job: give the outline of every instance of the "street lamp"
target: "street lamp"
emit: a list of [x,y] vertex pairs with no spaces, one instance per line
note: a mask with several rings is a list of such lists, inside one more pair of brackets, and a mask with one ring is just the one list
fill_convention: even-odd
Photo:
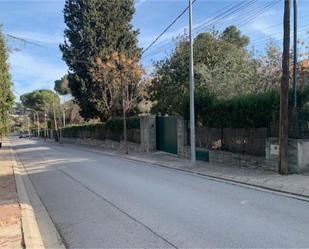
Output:
[[47,136],[47,113],[44,113],[44,125],[45,123],[44,128],[44,139],[46,142]]
[[35,114],[37,122],[37,136],[39,137],[40,126],[39,119],[39,115],[37,111],[31,108],[27,108],[28,111],[31,111]]
[[63,107],[63,129],[66,125],[66,113],[64,112],[68,109],[65,107]]
[[193,49],[193,45],[192,24],[192,0],[189,0],[189,29],[190,49],[190,133],[191,153],[191,164],[194,165],[196,161],[195,137],[195,122],[194,93],[195,86],[194,79],[194,70]]

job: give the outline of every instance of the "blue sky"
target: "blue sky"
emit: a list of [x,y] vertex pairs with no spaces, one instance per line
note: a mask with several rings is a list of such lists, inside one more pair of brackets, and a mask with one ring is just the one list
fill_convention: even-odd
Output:
[[[45,88],[52,89],[55,80],[61,78],[67,71],[67,67],[61,59],[61,53],[58,46],[63,40],[63,31],[65,27],[62,12],[65,0],[38,0],[34,1],[24,0],[0,0],[0,22],[3,26],[4,33],[16,36],[40,44],[40,46],[28,44],[8,38],[8,44],[12,51],[10,55],[10,63],[12,79],[14,86],[15,94],[19,95],[32,90]],[[245,2],[237,0],[196,0],[193,8],[194,16],[194,29],[196,33],[206,31],[204,27],[207,23],[212,22],[214,17],[221,11],[234,4],[247,4],[252,1],[252,4],[216,22],[215,28],[221,30],[229,25],[234,24],[240,28],[242,32],[250,37],[252,46],[262,52],[267,42],[271,37],[281,46],[283,9],[283,0],[279,2],[270,8],[266,8],[269,4],[273,4],[275,0],[249,0]],[[136,13],[132,22],[135,28],[140,29],[139,42],[141,47],[147,47],[153,40],[188,4],[188,0],[136,0]],[[188,17],[187,12],[142,58],[143,66],[151,71],[152,62],[160,59],[167,55],[174,45],[173,39],[188,29]],[[309,0],[299,0],[299,29],[300,37],[309,41],[306,31],[309,30]],[[254,19],[254,15],[261,13]]]

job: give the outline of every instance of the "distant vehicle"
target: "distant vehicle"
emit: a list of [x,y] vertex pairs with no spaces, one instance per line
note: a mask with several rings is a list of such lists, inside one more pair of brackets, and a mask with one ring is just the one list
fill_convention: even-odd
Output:
[[32,136],[27,133],[25,134],[20,134],[19,136],[20,140],[22,138],[27,138]]

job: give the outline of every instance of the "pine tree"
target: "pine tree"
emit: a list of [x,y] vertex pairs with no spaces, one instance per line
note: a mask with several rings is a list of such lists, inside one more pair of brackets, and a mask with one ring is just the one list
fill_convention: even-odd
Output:
[[68,81],[69,79],[69,87],[74,98],[81,108],[81,114],[85,119],[89,118],[100,117],[102,121],[107,118],[105,112],[99,109],[96,104],[101,95],[97,95],[98,88],[90,75],[98,57],[103,61],[114,52],[119,52],[129,56],[135,56],[140,54],[140,50],[137,46],[137,39],[138,31],[133,30],[131,23],[132,18],[135,11],[133,0],[71,0],[66,0],[64,11],[64,19],[67,27],[64,32],[65,36],[65,41],[60,47],[63,53],[63,58],[69,68]]

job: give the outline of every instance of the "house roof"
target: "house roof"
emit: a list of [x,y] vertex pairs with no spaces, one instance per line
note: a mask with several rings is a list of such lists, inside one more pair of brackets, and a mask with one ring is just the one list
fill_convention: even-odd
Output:
[[298,63],[298,68],[307,69],[309,70],[309,59],[305,59],[299,62]]

